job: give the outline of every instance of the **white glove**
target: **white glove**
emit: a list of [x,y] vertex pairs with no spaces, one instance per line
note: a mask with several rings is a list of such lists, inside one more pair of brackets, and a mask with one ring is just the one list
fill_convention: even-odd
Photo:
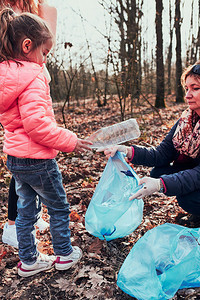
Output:
[[146,196],[148,196],[154,193],[155,192],[159,192],[161,188],[160,179],[150,178],[152,177],[144,177],[139,181],[139,185],[143,185],[144,186],[140,189],[134,194],[129,198],[129,200],[138,199],[140,199]]
[[111,155],[112,158],[116,153],[117,151],[125,153],[126,156],[128,152],[128,147],[123,145],[115,145],[113,146],[101,148],[98,149],[97,152],[101,152],[104,151],[104,153],[108,159]]

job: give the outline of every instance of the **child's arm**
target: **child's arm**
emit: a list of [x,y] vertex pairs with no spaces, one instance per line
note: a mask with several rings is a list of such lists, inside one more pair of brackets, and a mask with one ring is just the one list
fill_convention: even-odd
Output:
[[47,92],[45,83],[44,82],[44,77],[41,69],[41,74],[34,80],[32,81],[23,93],[21,93],[18,99],[19,110],[24,129],[30,138],[35,142],[44,146],[65,152],[72,152],[77,147],[77,143],[78,139],[75,133],[74,133],[69,130],[57,126],[52,108],[52,101],[50,96]]

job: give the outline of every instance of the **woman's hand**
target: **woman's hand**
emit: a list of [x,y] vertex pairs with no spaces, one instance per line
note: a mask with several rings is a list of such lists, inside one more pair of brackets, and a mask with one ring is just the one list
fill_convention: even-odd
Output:
[[139,182],[138,184],[142,186],[144,186],[140,189],[134,194],[129,198],[129,200],[138,199],[140,199],[146,196],[148,196],[154,193],[155,192],[159,192],[161,188],[160,179],[157,179],[149,177],[143,177]]
[[88,140],[80,139],[78,137],[77,143],[74,149],[74,152],[78,153],[83,152],[87,150],[90,150],[91,152],[91,147],[88,146],[93,144],[92,142]]
[[128,158],[131,159],[132,155],[132,149],[133,148],[122,145],[114,145],[116,146],[112,146],[98,149],[97,152],[101,152],[104,151],[104,155],[105,154],[107,158],[112,157],[116,154],[117,151],[125,153]]

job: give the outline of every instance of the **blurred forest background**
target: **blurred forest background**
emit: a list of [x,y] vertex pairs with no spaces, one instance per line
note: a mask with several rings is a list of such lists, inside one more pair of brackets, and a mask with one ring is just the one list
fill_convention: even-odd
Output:
[[[56,48],[48,61],[48,66],[51,76],[51,90],[53,101],[62,103],[63,120],[65,124],[65,108],[73,108],[82,105],[86,107],[91,105],[91,101],[95,102],[99,107],[106,106],[108,99],[113,98],[119,103],[121,119],[133,116],[135,107],[144,102],[148,103],[154,111],[166,106],[165,100],[168,95],[174,94],[176,103],[184,103],[184,92],[181,86],[180,79],[183,69],[187,66],[194,63],[199,59],[200,45],[200,0],[98,0],[92,0],[106,17],[102,20],[105,26],[100,29],[94,24],[89,24],[100,38],[104,49],[101,53],[101,69],[96,61],[96,53],[101,50],[98,42],[95,51],[92,45],[91,37],[87,32],[86,27],[89,21],[82,15],[81,10],[70,7],[72,14],[79,17],[84,41],[84,48],[74,54],[72,41],[68,40],[67,21],[59,19],[64,16],[64,6],[62,15],[58,15],[58,26],[60,21],[65,25],[64,33],[58,31]],[[182,37],[184,20],[182,14],[186,20],[187,34]],[[62,2],[51,0],[49,2],[59,8]],[[155,32],[150,36],[149,31]],[[93,13],[98,15],[98,10]]]

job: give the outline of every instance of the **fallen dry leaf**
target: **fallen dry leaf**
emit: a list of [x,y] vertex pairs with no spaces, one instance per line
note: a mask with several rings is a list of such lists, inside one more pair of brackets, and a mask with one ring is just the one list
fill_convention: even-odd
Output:
[[73,222],[76,222],[80,220],[80,217],[76,211],[71,211],[70,215],[68,216],[70,216],[70,220]]
[[91,252],[96,254],[100,254],[101,252],[102,246],[103,248],[104,241],[99,239],[100,238],[95,238],[91,245],[88,247],[88,252]]

